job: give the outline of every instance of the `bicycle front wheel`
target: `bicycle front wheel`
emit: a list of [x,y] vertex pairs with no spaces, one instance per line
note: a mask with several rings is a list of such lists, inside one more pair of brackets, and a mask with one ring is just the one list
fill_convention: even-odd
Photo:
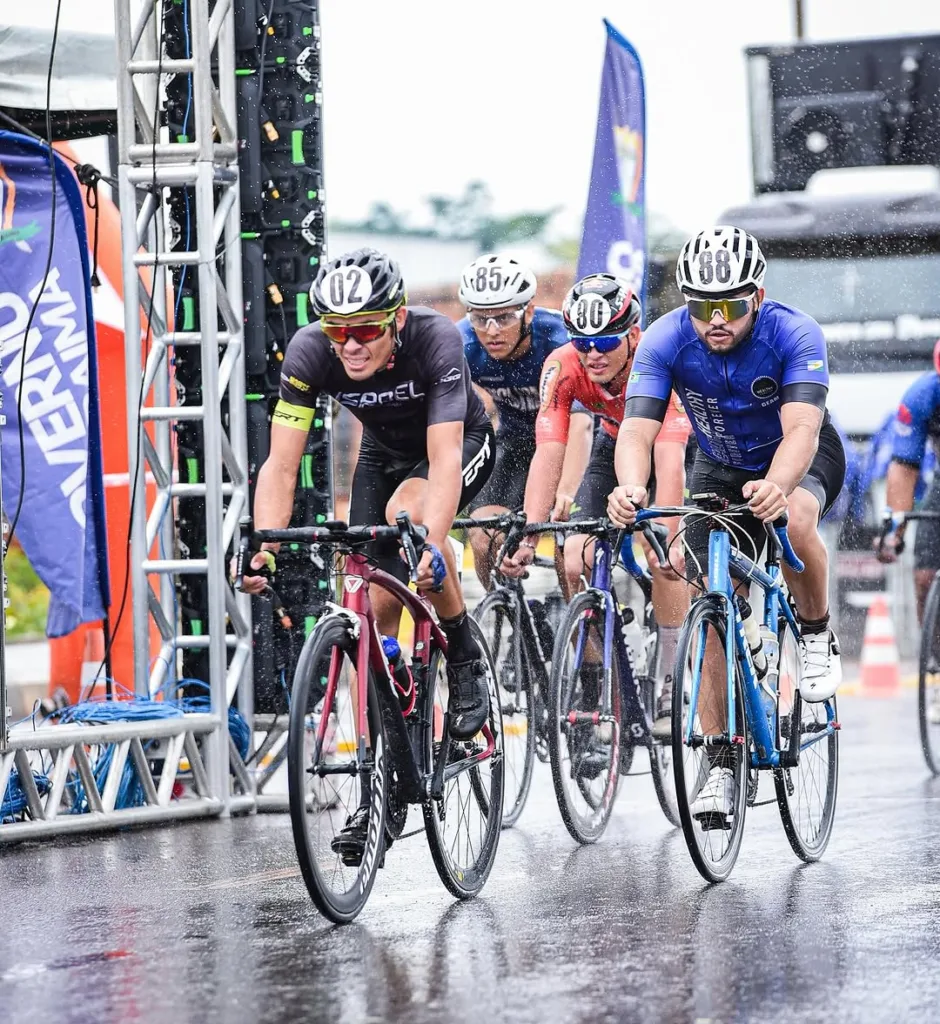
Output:
[[810,862],[821,858],[830,838],[834,819],[838,781],[838,732],[830,728],[829,721],[837,721],[835,697],[824,703],[808,703],[798,697],[802,668],[802,652],[796,637],[787,623],[782,621],[779,633],[778,716],[779,730],[778,747],[782,760],[786,760],[793,746],[799,746],[799,759],[796,765],[774,769],[774,779],[777,799],[785,832],[793,850],[800,859]]
[[[676,799],[682,828],[693,863],[706,880],[719,883],[728,877],[737,858],[743,834],[747,794],[747,753],[749,749],[746,715],[740,672],[735,661],[735,705],[729,722],[727,691],[726,616],[723,601],[709,594],[694,602],[679,635],[672,705],[672,748]],[[711,741],[724,736],[724,742],[717,746]]]
[[504,767],[504,806],[502,824],[505,829],[514,825],[522,813],[530,789],[535,753],[536,735],[531,675],[526,646],[512,598],[505,590],[497,589],[487,595],[472,613],[488,643],[492,656],[503,721]]
[[[388,787],[388,764],[383,726],[373,674],[368,673],[366,717],[368,734],[365,758],[360,760],[358,748],[356,651],[358,643],[344,622],[326,618],[309,635],[302,650],[293,680],[288,742],[288,776],[291,825],[301,873],[312,900],[323,915],[338,924],[353,921],[367,901],[384,854],[386,804],[384,797]],[[363,843],[359,851],[352,851],[343,830],[362,805],[370,809]]]
[[605,695],[602,663],[606,625],[604,601],[598,593],[586,590],[572,600],[555,642],[550,685],[550,761],[558,806],[566,827],[574,839],[585,844],[596,842],[606,829],[616,796],[620,767],[621,725],[621,690],[616,658],[612,659],[609,694]]
[[504,765],[502,720],[498,686],[487,642],[476,620],[470,617],[469,622],[487,671],[490,709],[486,727],[469,741],[447,740],[442,732],[448,689],[445,660],[439,650],[433,652],[429,669],[429,685],[434,687],[433,727],[428,732],[431,744],[429,763],[437,770],[443,750],[447,750],[442,793],[438,798],[432,797],[422,804],[427,837],[435,867],[445,887],[458,899],[470,899],[482,889],[495,859],[501,828],[504,793]]
[[934,775],[940,775],[940,573],[933,580],[927,598],[921,636],[918,689],[918,709],[921,743],[927,766]]

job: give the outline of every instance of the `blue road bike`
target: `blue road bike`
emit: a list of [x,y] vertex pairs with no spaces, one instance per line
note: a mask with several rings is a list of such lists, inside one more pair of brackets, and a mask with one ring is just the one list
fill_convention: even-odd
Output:
[[[776,798],[786,835],[796,855],[807,862],[819,859],[829,842],[834,818],[838,778],[838,723],[835,697],[823,703],[805,703],[799,694],[804,652],[793,606],[781,575],[780,558],[797,573],[804,570],[789,541],[785,518],[767,526],[767,552],[764,569],[732,545],[736,517],[750,514],[746,506],[729,507],[713,495],[695,495],[698,508],[686,508],[682,514],[712,518],[707,571],[709,588],[692,604],[679,636],[672,705],[672,758],[679,815],[689,851],[698,870],[710,882],[722,881],[731,873],[740,849],[747,807],[756,803],[759,772],[772,772]],[[757,584],[763,592],[762,651],[767,664],[760,677],[743,627],[740,580]],[[729,813],[716,802],[712,811],[696,803],[714,766],[729,772],[733,793]],[[652,508],[638,512],[637,521],[674,514],[674,510]],[[642,570],[635,564],[627,567],[635,575]]]

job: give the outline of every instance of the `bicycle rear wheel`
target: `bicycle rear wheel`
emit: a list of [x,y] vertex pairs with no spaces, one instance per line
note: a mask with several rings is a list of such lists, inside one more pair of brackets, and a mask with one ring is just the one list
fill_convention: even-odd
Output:
[[549,708],[552,726],[549,733],[552,776],[560,813],[567,829],[574,839],[583,844],[597,842],[607,826],[617,792],[620,765],[621,725],[621,689],[616,656],[612,659],[610,693],[607,702],[603,702],[603,677],[599,660],[603,652],[606,626],[604,602],[598,593],[586,590],[573,598],[556,639],[552,663]]
[[493,661],[503,720],[504,768],[504,806],[502,824],[504,828],[515,824],[522,812],[530,789],[535,753],[536,735],[531,671],[527,656],[525,641],[513,607],[513,599],[505,590],[496,589],[485,597],[473,614],[488,642]]
[[927,598],[921,636],[918,689],[918,714],[922,748],[927,766],[934,775],[940,775],[940,573],[933,580]]
[[[301,872],[311,898],[322,914],[338,924],[352,921],[365,905],[384,855],[386,794],[388,782],[387,750],[375,682],[371,669],[367,687],[367,719],[370,749],[361,763],[358,756],[357,725],[352,698],[357,686],[356,662],[357,642],[344,622],[326,618],[309,634],[299,658],[292,689],[288,745],[289,806],[293,836]],[[342,829],[363,802],[370,807],[364,850],[359,864],[344,862],[343,854],[333,848]],[[323,742],[318,744],[318,733],[325,718]],[[330,800],[323,800],[324,787],[329,787]]]
[[490,872],[498,847],[503,806],[504,776],[503,737],[499,690],[488,645],[476,620],[470,617],[469,622],[487,669],[490,709],[487,726],[470,741],[447,740],[443,733],[443,715],[447,702],[447,680],[445,659],[439,649],[433,652],[429,669],[429,684],[435,688],[433,726],[428,732],[431,748],[429,762],[434,770],[438,765],[443,748],[448,750],[441,798],[431,798],[422,805],[427,837],[435,867],[445,887],[458,899],[470,899],[481,890]]
[[[748,732],[740,672],[735,661],[735,698],[734,719],[728,728],[727,700],[726,619],[722,600],[710,594],[695,601],[679,634],[672,704],[672,749],[676,799],[682,828],[693,863],[706,880],[719,883],[728,877],[737,858],[743,834],[746,809]],[[702,738],[724,733],[733,738],[732,744],[710,747],[702,744]],[[690,714],[693,721],[693,744],[686,742]],[[713,781],[721,796],[711,800]]]
[[[837,720],[835,698],[823,703],[806,703],[798,695],[802,669],[802,652],[796,637],[786,622],[782,619],[779,634],[778,718],[779,728],[778,747],[782,758],[789,754],[791,742],[800,745],[799,762],[796,766],[774,769],[774,779],[777,799],[785,832],[794,852],[804,861],[816,861],[823,854],[831,834],[835,810],[838,781],[838,731],[829,731],[828,722]],[[799,723],[794,730],[795,717]]]

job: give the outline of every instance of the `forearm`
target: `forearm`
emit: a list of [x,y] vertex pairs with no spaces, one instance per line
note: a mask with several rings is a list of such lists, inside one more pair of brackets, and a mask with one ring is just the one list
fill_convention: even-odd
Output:
[[565,451],[561,475],[556,492],[569,496],[574,496],[583,478],[590,456],[593,441],[592,420],[587,417],[578,417],[586,420],[586,425],[576,424],[576,416],[572,418],[571,429]]
[[462,486],[461,450],[452,451],[429,461],[427,494],[424,512],[424,523],[428,532],[428,540],[439,548],[443,547],[457,513]]
[[774,482],[788,496],[800,484],[811,464],[816,453],[818,442],[818,429],[801,423],[785,435],[779,446],[764,479]]
[[624,421],[620,428],[615,451],[615,469],[618,485],[637,485],[646,488],[650,475],[652,444],[642,433],[630,426],[630,421]]
[[909,511],[913,508],[916,485],[919,475],[919,468],[894,461],[888,467],[886,486],[886,504],[893,511],[898,512]]
[[525,492],[524,507],[528,522],[546,522],[553,508],[565,457],[565,445],[560,442],[544,442],[536,447],[536,452],[531,462]]
[[253,513],[253,524],[255,529],[279,529],[288,526],[292,514],[296,481],[296,473],[268,458],[259,470],[255,493]]

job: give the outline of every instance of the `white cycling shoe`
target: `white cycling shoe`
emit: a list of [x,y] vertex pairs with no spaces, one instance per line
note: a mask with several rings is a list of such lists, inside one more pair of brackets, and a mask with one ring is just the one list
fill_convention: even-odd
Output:
[[834,696],[843,679],[841,657],[837,638],[831,630],[827,629],[819,633],[802,635],[803,649],[803,671],[799,689],[803,700],[809,703],[823,702]]
[[712,767],[702,788],[689,808],[691,816],[699,821],[703,829],[729,829],[728,818],[732,815],[735,791],[735,778],[732,769],[721,767]]

